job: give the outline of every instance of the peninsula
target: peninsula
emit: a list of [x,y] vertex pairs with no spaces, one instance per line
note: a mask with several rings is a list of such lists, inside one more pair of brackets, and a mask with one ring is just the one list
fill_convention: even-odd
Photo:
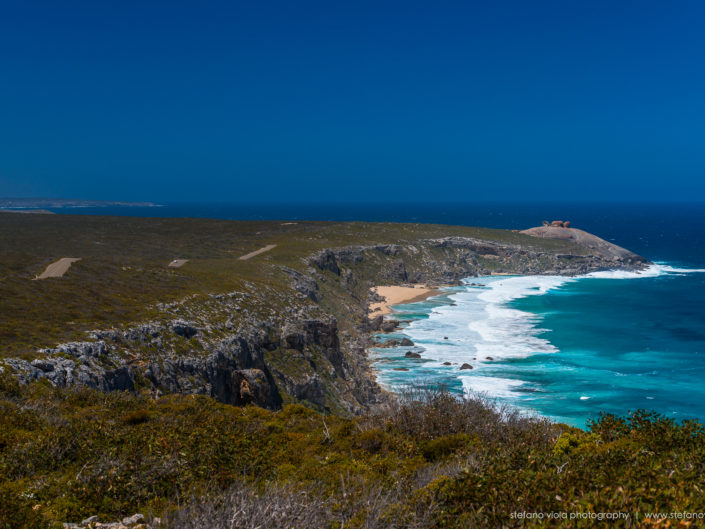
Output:
[[379,388],[366,355],[374,330],[394,330],[395,322],[381,314],[384,304],[412,300],[467,277],[494,274],[578,274],[616,268],[637,271],[650,264],[644,258],[571,228],[522,232],[452,226],[380,223],[261,222],[54,215],[0,214],[0,494],[0,524],[7,527],[186,529],[243,527],[380,528],[543,527],[542,522],[512,518],[512,512],[574,512],[577,505],[591,505],[589,512],[647,512],[656,489],[671,497],[676,508],[693,511],[702,499],[702,477],[692,472],[701,462],[704,431],[698,423],[679,423],[644,411],[625,419],[606,414],[586,431],[523,415],[472,396],[461,398],[425,386],[393,396]]
[[453,284],[468,276],[496,274],[554,274],[573,275],[614,268],[639,269],[647,263],[646,259],[574,228],[536,228],[521,232],[439,225],[300,222],[243,222],[185,219],[151,219],[0,214],[0,239],[10,251],[3,255],[4,280],[0,284],[2,311],[1,364],[24,384],[41,379],[57,386],[82,386],[104,390],[131,390],[144,385],[162,393],[206,394],[228,404],[254,404],[275,409],[289,402],[303,402],[319,410],[357,414],[378,404],[383,394],[371,376],[366,355],[371,329],[370,317],[390,312],[387,305],[424,298],[438,285]]

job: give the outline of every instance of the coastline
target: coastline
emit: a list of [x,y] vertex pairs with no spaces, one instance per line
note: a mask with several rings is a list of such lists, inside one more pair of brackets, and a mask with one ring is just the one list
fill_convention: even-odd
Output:
[[[601,410],[619,414],[646,404],[663,413],[695,417],[701,416],[697,405],[690,401],[674,408],[668,404],[676,401],[675,391],[659,387],[664,373],[656,373],[655,363],[674,373],[690,365],[686,354],[673,354],[667,362],[649,353],[648,344],[632,339],[634,353],[621,351],[619,337],[607,346],[577,346],[571,342],[589,343],[583,338],[572,338],[571,332],[584,332],[587,321],[606,335],[617,335],[610,319],[593,319],[605,308],[594,300],[615,294],[623,305],[634,296],[652,295],[658,291],[659,277],[684,284],[688,277],[705,271],[701,268],[683,268],[663,263],[654,263],[641,271],[621,270],[598,271],[578,276],[557,276],[516,274],[512,277],[468,277],[463,282],[465,289],[453,291],[448,303],[421,304],[418,308],[404,307],[397,315],[392,305],[392,320],[398,324],[391,338],[375,337],[381,343],[391,339],[394,344],[371,348],[372,367],[379,385],[390,393],[417,380],[438,382],[457,394],[486,394],[530,415],[539,415],[550,420],[581,428]],[[623,355],[639,359],[644,369],[625,368]],[[619,373],[619,383],[603,383],[604,372]],[[637,321],[626,319],[624,332],[638,333]],[[668,350],[672,336],[661,332],[661,349]],[[567,295],[552,293],[559,288],[567,288]],[[571,379],[579,368],[580,380]],[[670,310],[671,318],[677,318],[677,311]],[[670,387],[679,388],[675,379]],[[472,367],[460,369],[464,363]]]
[[[157,290],[127,308],[122,297],[109,300],[116,309],[130,309],[129,322],[117,328],[65,325],[55,335],[46,335],[36,323],[29,324],[17,317],[10,320],[25,341],[35,340],[44,347],[33,354],[34,364],[10,351],[2,361],[22,384],[42,377],[57,386],[88,385],[108,391],[134,389],[139,376],[148,376],[152,387],[174,392],[193,387],[228,404],[250,403],[277,409],[285,400],[304,400],[318,408],[357,414],[376,406],[386,399],[370,368],[366,349],[372,342],[370,331],[380,327],[387,332],[394,331],[395,321],[383,322],[394,306],[443,296],[442,285],[457,285],[463,278],[485,278],[501,274],[540,274],[572,276],[616,267],[635,271],[648,261],[632,253],[618,260],[564,241],[548,241],[507,231],[458,226],[408,225],[362,223],[281,225],[278,221],[260,223],[190,219],[179,220],[68,215],[47,219],[32,215],[31,222],[18,222],[23,215],[2,215],[9,248],[22,248],[39,236],[52,241],[58,228],[72,243],[71,252],[60,247],[57,255],[79,255],[85,259],[101,256],[94,240],[123,241],[125,231],[131,234],[130,255],[139,262],[165,272]],[[256,248],[278,245],[271,258],[264,258],[247,267],[229,253],[225,260],[218,249],[225,241],[236,256]],[[204,256],[207,260],[191,261],[184,269],[166,266],[174,257],[174,247],[186,248],[180,254]],[[244,394],[222,377],[223,369],[248,383],[251,392]],[[146,301],[160,302],[158,320],[141,321]],[[8,299],[25,299],[22,281],[6,282]],[[145,276],[139,269],[119,278],[138,290]],[[70,285],[75,296],[82,296],[85,276]],[[323,353],[314,363],[291,351]],[[76,317],[58,305],[51,319],[59,312],[67,323]],[[173,294],[187,296],[179,304],[162,302]],[[154,251],[154,233],[162,237],[162,251]],[[174,353],[187,346],[194,349],[176,361]],[[10,256],[20,267],[27,257],[20,252]],[[92,271],[110,279],[111,270],[99,268]],[[78,379],[74,374],[80,368],[89,378]],[[87,353],[97,347],[102,352],[98,358]],[[140,355],[146,361],[136,365],[132,355]],[[36,260],[48,251],[38,246]],[[66,350],[72,359],[55,354]],[[23,343],[9,343],[21,351]]]

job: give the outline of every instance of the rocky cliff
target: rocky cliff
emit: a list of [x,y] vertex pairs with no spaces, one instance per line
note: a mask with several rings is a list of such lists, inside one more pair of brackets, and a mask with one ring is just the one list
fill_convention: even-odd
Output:
[[[241,290],[205,296],[192,296],[175,303],[157,305],[157,316],[150,321],[90,332],[86,339],[39,350],[32,359],[8,358],[0,363],[23,383],[42,379],[56,386],[85,386],[105,390],[147,390],[156,395],[168,392],[207,394],[225,403],[237,405],[252,403],[274,409],[288,402],[299,401],[323,410],[351,413],[361,412],[386,399],[369,369],[366,350],[370,343],[371,324],[367,316],[372,285],[415,283],[440,284],[454,283],[465,277],[498,273],[573,275],[613,268],[640,269],[647,260],[575,229],[555,228],[576,234],[569,243],[549,250],[518,244],[456,236],[405,241],[395,244],[349,246],[319,250],[300,259],[296,266],[271,265],[271,287],[245,283]],[[535,228],[529,235],[544,237],[550,228]]]

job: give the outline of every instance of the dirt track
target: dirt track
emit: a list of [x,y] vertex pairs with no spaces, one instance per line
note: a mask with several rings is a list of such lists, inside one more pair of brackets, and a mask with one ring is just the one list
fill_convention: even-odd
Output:
[[271,244],[252,252],[247,254],[240,257],[239,256],[239,260],[247,260],[260,254],[268,251],[276,247],[276,245],[275,244]]
[[54,278],[61,277],[67,272],[71,265],[73,263],[82,259],[80,258],[71,258],[65,257],[47,266],[43,273],[34,278],[36,280],[50,278]]
[[169,263],[168,266],[174,268],[179,268],[181,267],[189,261],[188,259],[175,259]]

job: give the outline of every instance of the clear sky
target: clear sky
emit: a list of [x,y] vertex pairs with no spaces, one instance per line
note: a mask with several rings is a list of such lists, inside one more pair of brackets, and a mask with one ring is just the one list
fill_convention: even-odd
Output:
[[306,1],[189,2],[1,0],[0,5],[0,196],[37,196],[115,200],[196,201],[328,200],[568,200],[702,200],[705,188],[705,1],[502,1],[464,2]]

